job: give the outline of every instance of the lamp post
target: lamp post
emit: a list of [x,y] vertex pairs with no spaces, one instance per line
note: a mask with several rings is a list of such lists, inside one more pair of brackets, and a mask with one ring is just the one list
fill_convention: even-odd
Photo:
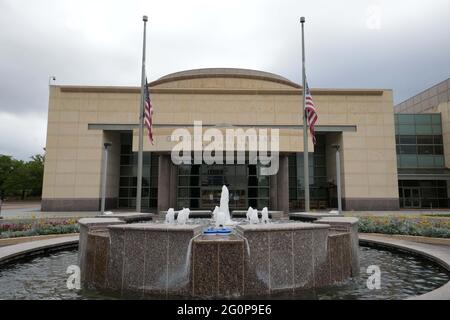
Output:
[[106,192],[107,172],[107,168],[108,152],[108,148],[113,145],[112,144],[111,142],[105,142],[104,145],[104,156],[103,167],[102,186],[101,206],[101,213],[103,216],[105,209]]
[[341,188],[341,175],[340,156],[340,151],[339,153],[340,145],[338,144],[336,144],[331,147],[334,147],[336,150],[336,176],[337,194],[338,210],[339,214],[342,214],[342,207]]

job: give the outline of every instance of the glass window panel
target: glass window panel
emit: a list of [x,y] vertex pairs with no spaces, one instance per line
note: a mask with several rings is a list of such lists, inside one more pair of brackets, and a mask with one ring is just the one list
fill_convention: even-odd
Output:
[[198,176],[191,176],[190,178],[189,176],[190,186],[199,186],[199,180],[200,180]]
[[438,134],[442,134],[442,127],[439,125],[433,125],[433,131],[432,129],[433,134],[438,135]]
[[400,145],[400,154],[416,154],[417,152],[417,147],[414,145]]
[[248,205],[254,208],[257,208],[258,206],[258,200],[256,199],[248,199]]
[[119,199],[119,207],[124,208],[128,208],[129,206],[128,199]]
[[259,177],[258,178],[259,182],[258,185],[261,186],[269,186],[269,178],[270,180],[269,176],[261,176]]
[[256,188],[249,188],[248,191],[248,197],[251,198],[257,198],[258,196],[258,189]]
[[399,137],[401,136],[397,135],[395,136],[396,142],[396,144],[399,144],[400,142],[400,138]]
[[176,202],[178,202],[178,208],[185,208],[190,207],[190,203],[189,199],[180,199]]
[[438,155],[442,155],[443,153],[443,146],[441,145],[435,145],[434,148],[434,154]]
[[315,175],[318,176],[326,176],[326,168],[324,167],[316,167],[315,170]]
[[149,152],[144,152],[143,155],[143,164],[146,165],[150,165],[151,163],[151,153]]
[[423,181],[419,181],[418,184],[419,186],[424,187],[431,187],[435,186],[435,183],[433,181],[421,180]]
[[435,124],[439,124],[440,126],[441,122],[441,115],[439,114],[433,114],[431,115],[432,117],[432,123]]
[[447,198],[447,190],[444,188],[438,188],[436,189],[437,191],[437,197],[440,198]]
[[148,198],[150,193],[150,190],[147,188],[143,188],[142,191],[142,197],[144,197]]
[[314,158],[315,162],[313,162],[313,165],[317,167],[325,166],[326,164],[326,162],[325,157],[319,156],[317,156]]
[[129,177],[121,177],[120,180],[120,186],[123,187],[131,186],[132,181],[131,180]]
[[257,170],[255,165],[249,165],[248,168],[248,174],[251,175],[255,175],[257,174]]
[[153,198],[157,198],[158,193],[158,189],[156,188],[151,188],[150,191],[150,197]]
[[447,188],[447,182],[443,180],[437,180],[436,179],[435,184],[436,187]]
[[178,165],[178,171],[179,175],[190,175],[191,173],[191,166],[184,165],[180,165],[179,167]]
[[399,129],[398,133],[401,135],[414,135],[415,133],[414,125],[399,125]]
[[400,155],[400,163],[402,167],[417,167],[417,156],[415,155]]
[[401,135],[400,138],[400,144],[416,144],[416,136],[414,135]]
[[120,175],[123,176],[136,176],[136,168],[133,166],[121,166],[120,169]]
[[447,208],[448,206],[448,200],[446,199],[439,199],[439,207],[443,208]]
[[189,186],[190,184],[190,177],[188,176],[179,176],[178,181],[178,186],[182,187]]
[[434,165],[434,159],[432,155],[420,155],[416,158],[418,158],[418,167],[433,167]]
[[424,124],[428,125],[431,124],[431,115],[429,114],[416,114],[415,116],[414,114],[415,120],[416,125],[420,124]]
[[258,186],[258,178],[256,177],[249,177],[248,180],[248,185],[251,186]]
[[142,180],[142,186],[147,187],[151,185],[149,183],[150,179],[146,177],[145,177],[143,177]]
[[294,176],[294,178],[289,178],[289,187],[293,188],[297,186],[297,180]]
[[119,197],[124,198],[129,197],[129,189],[127,188],[120,188],[119,191]]
[[431,145],[420,145],[422,146],[418,146],[418,154],[433,154],[433,146]]
[[434,144],[441,144],[443,143],[442,136],[440,135],[435,135],[433,136]]
[[131,154],[132,152],[132,146],[130,145],[121,145],[121,154]]
[[189,191],[190,197],[193,198],[199,198],[200,196],[200,188],[190,188]]
[[179,198],[188,198],[189,196],[189,189],[187,188],[178,188],[178,194]]
[[132,164],[132,156],[131,156],[125,155],[127,156],[121,156],[120,163],[122,165],[128,165]]
[[269,196],[269,189],[267,188],[259,188],[258,195],[261,198],[268,198]]
[[269,206],[269,200],[267,199],[259,199],[258,202],[258,208],[270,207]]
[[394,120],[395,124],[398,124],[398,114],[394,114]]
[[438,156],[434,156],[434,165],[437,167],[444,167],[444,157],[442,156],[436,155]]
[[190,200],[190,204],[189,208],[198,208],[200,207],[199,202],[200,204],[199,199],[192,199]]
[[426,135],[424,136],[417,136],[417,144],[433,144],[433,136]]
[[414,124],[414,115],[408,114],[398,114],[398,122],[400,125],[403,124]]
[[433,129],[431,125],[416,125],[416,133],[419,135],[432,135],[433,133]]

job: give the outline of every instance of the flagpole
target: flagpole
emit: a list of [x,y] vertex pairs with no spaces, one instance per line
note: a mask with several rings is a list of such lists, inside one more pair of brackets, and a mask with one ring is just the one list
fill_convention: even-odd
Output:
[[137,182],[136,207],[136,212],[141,212],[142,204],[141,205],[142,191],[142,182],[143,160],[143,130],[144,108],[144,86],[146,85],[145,78],[145,67],[146,45],[146,24],[148,20],[148,16],[143,16],[144,27],[143,40],[142,70],[141,79],[141,98],[140,102],[139,125],[139,140],[138,159]]
[[303,115],[303,126],[304,148],[303,154],[304,170],[304,186],[305,194],[304,192],[305,208],[305,212],[310,212],[310,204],[309,181],[309,174],[308,141],[308,126],[306,114],[306,80],[305,57],[305,52],[304,29],[305,17],[301,17],[300,19],[302,31],[302,77],[303,83],[302,87],[303,97],[303,109],[302,107]]

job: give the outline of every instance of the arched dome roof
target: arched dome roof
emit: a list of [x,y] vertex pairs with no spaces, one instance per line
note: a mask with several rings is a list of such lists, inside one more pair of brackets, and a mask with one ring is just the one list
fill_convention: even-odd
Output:
[[216,78],[220,77],[231,78],[244,78],[262,80],[270,81],[287,85],[296,88],[300,88],[302,87],[288,79],[278,75],[271,73],[262,71],[246,69],[234,68],[204,68],[202,69],[195,69],[182,71],[166,75],[151,83],[150,85],[152,86],[164,83],[181,80],[201,78]]

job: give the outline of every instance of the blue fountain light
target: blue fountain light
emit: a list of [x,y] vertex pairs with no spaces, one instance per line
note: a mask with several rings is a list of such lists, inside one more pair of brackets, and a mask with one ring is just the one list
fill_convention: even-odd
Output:
[[229,228],[208,228],[203,230],[203,234],[229,234],[231,233],[231,229]]

